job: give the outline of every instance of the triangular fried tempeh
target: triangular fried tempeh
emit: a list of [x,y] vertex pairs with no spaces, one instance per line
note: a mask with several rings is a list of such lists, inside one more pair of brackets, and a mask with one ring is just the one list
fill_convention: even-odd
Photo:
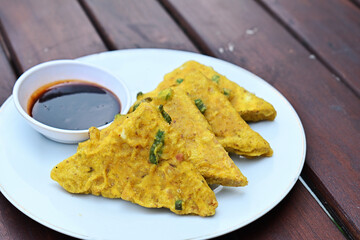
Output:
[[215,71],[212,67],[206,66],[195,61],[188,61],[178,68],[169,73],[164,76],[164,81],[159,84],[159,88],[163,89],[172,86],[176,85],[189,74],[193,73],[200,72],[210,79],[217,83],[219,87],[220,91],[227,95],[229,100],[233,106],[245,121],[250,121],[273,120],[276,116],[276,111],[272,105],[268,102],[263,99],[258,97],[254,94],[249,92],[245,89],[229,79]]
[[[224,93],[220,89],[217,83],[209,79],[199,71],[187,74],[184,78],[178,79],[174,85],[185,90],[190,98],[194,101],[197,100],[201,100],[208,110],[204,111],[204,116],[209,123],[218,140],[227,151],[248,157],[267,156],[272,156],[273,152],[268,142],[260,136],[261,135],[251,129],[249,125],[244,121],[234,108]],[[139,97],[138,101],[133,105],[135,106],[145,99],[154,97],[163,89],[170,85],[168,81],[163,80],[154,91],[145,94]]]
[[80,143],[76,154],[58,164],[51,172],[51,178],[58,182],[63,188],[72,193],[81,193],[99,195],[110,198],[121,198],[138,204],[145,207],[165,207],[178,214],[196,214],[202,216],[209,216],[214,214],[217,203],[214,192],[210,189],[205,180],[197,170],[187,160],[186,155],[178,154],[178,149],[174,143],[175,139],[170,130],[169,124],[165,122],[159,111],[151,104],[143,103],[133,113],[116,118],[110,127],[111,131],[100,131],[95,128],[90,129],[90,140]]
[[186,153],[193,164],[200,172],[209,184],[218,184],[226,186],[243,186],[247,185],[247,179],[240,171],[223,147],[218,141],[205,117],[202,115],[193,102],[181,88],[168,88],[159,93],[159,97],[154,97],[151,103],[158,105],[162,104],[165,111],[171,118],[171,128],[179,133],[180,137],[179,140],[185,142],[182,144],[177,144],[181,146],[181,152]]
[[202,216],[209,216],[213,215],[218,204],[215,198],[214,193],[210,190],[205,181],[199,174],[193,174],[197,171],[191,163],[174,158],[166,161],[162,161],[156,166],[151,166],[149,173],[137,184],[130,183],[126,185],[121,197],[126,200],[136,203],[143,206],[154,208],[166,207],[178,214],[196,214]]
[[200,100],[205,106],[204,116],[209,123],[219,141],[227,151],[237,153],[237,154],[249,157],[264,156],[271,156],[273,152],[268,142],[260,136],[261,135],[251,129],[249,125],[243,120],[233,107],[225,95],[221,93],[216,83],[215,83],[207,78],[199,72],[198,72],[187,75],[184,79],[182,83],[178,86],[184,89],[192,100],[195,101]]

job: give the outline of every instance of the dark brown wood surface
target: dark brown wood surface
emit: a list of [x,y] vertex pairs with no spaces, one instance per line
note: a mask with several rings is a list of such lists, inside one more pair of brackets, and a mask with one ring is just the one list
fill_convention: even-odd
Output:
[[[279,24],[277,18],[267,12],[262,5],[252,1],[242,0],[216,1],[212,0],[184,1],[133,1],[129,0],[87,1],[25,0],[0,1],[0,20],[3,42],[9,50],[9,57],[0,48],[0,88],[0,103],[10,95],[15,76],[38,63],[52,59],[73,58],[108,50],[145,47],[178,49],[199,52],[227,60],[248,69],[268,81],[283,93],[290,101],[298,112],[306,130],[308,144],[307,161],[303,174],[308,183],[329,208],[339,224],[346,229],[345,236],[357,238],[359,209],[359,164],[357,156],[360,156],[357,146],[359,141],[359,98],[342,82],[337,81],[326,62],[314,59],[306,46],[286,27]],[[262,218],[243,228],[221,237],[218,239],[342,239],[343,235],[302,184],[298,182],[288,196],[276,207]],[[71,239],[71,238],[46,228],[25,216],[0,195],[0,239]]]
[[[0,105],[11,95],[12,89],[16,79],[15,73],[13,72],[12,67],[6,55],[4,50],[0,44]],[[0,43],[3,43],[1,39],[1,34],[0,37]]]
[[358,56],[360,55],[360,9],[348,0],[308,0],[298,1],[276,0],[261,0],[266,6],[288,26],[315,55],[325,63],[334,74],[347,83],[360,97],[360,83],[359,79],[360,73],[360,65]]
[[93,26],[78,2],[71,0],[54,1],[42,0],[32,0],[30,1],[16,0],[9,1],[5,0],[0,0],[0,13],[3,30],[6,35],[4,36],[9,44],[9,48],[14,57],[14,61],[20,73],[30,67],[42,62],[55,59],[61,59],[74,58],[107,50]]
[[360,0],[350,0],[352,3],[358,7],[360,7]]
[[359,146],[360,138],[360,100],[346,85],[336,79],[330,71],[323,65],[283,27],[264,10],[260,5],[253,1],[242,0],[215,1],[201,0],[190,3],[193,7],[189,8],[190,0],[182,1],[171,0],[164,1],[170,12],[174,14],[185,29],[197,40],[197,44],[209,54],[235,63],[253,72],[269,82],[284,94],[299,114],[305,128],[307,139],[307,155],[305,169],[305,178],[311,181],[311,185],[348,231],[353,237],[360,236],[359,201],[360,192],[359,163],[360,150]]
[[94,23],[102,34],[103,38],[108,44],[111,49],[138,48],[162,48],[182,50],[195,51],[195,48],[191,42],[166,12],[158,2],[153,0],[147,1],[117,0],[98,1],[96,0],[87,0],[82,2],[85,8],[94,21]]

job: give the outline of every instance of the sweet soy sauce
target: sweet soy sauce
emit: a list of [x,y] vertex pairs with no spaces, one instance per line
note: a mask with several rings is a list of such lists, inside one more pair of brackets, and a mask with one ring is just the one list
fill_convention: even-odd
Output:
[[109,90],[101,86],[87,82],[75,80],[65,80],[49,84],[44,86],[39,89],[32,95],[28,104],[28,113],[36,120],[50,126],[62,129],[73,130],[84,130],[93,126],[98,127],[106,124],[112,121],[115,115],[119,113],[121,109],[121,104],[118,98]]

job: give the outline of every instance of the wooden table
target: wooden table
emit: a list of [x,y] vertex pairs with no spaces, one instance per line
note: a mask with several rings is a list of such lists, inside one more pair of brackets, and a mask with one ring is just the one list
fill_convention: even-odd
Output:
[[[281,92],[292,104],[301,118],[307,136],[307,157],[301,177],[310,188],[311,193],[302,181],[298,181],[286,198],[265,216],[245,227],[218,238],[221,239],[343,239],[360,239],[360,47],[360,0],[195,0],[141,0],[137,1],[127,0],[86,1],[64,0],[0,0],[0,105],[10,96],[14,82],[27,69],[39,63],[53,59],[72,58],[110,50],[132,48],[161,48],[187,50],[213,56],[233,63],[254,73],[267,81]],[[0,239],[72,239],[49,229],[30,219],[10,204],[4,196],[0,193]],[[321,205],[325,207],[331,217],[322,209]],[[316,195],[321,204],[314,198],[312,192]]]

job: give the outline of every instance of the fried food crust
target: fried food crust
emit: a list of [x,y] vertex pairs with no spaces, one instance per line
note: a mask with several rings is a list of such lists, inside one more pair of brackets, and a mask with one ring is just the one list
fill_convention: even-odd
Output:
[[[109,198],[121,198],[135,203],[145,207],[168,208],[177,214],[194,214],[202,216],[210,216],[215,214],[215,210],[218,204],[214,192],[210,189],[205,180],[187,159],[185,155],[177,156],[177,146],[173,144],[174,139],[168,135],[170,127],[163,119],[156,107],[148,103],[143,103],[135,112],[115,119],[109,129],[100,131],[95,128],[90,128],[90,140],[80,143],[76,153],[53,168],[51,172],[51,178],[56,181],[68,192],[99,195]],[[158,165],[150,163],[149,158],[150,149],[159,130],[164,131],[165,135],[164,146]],[[181,209],[176,205],[181,200]]]

